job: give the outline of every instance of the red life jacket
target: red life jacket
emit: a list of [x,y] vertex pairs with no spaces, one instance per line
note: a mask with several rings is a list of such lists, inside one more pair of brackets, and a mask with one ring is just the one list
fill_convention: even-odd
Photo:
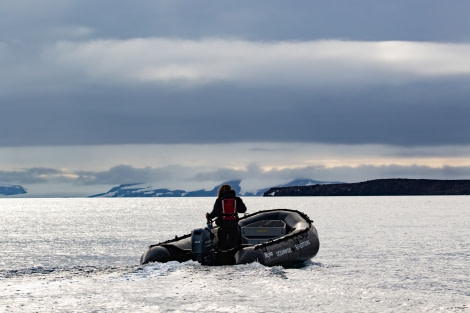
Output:
[[233,221],[237,219],[237,215],[236,200],[235,198],[228,198],[226,199],[222,199],[221,203],[222,205],[222,220],[227,221]]

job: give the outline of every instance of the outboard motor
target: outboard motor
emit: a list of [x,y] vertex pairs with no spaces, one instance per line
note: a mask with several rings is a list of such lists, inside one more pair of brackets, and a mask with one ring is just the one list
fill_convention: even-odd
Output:
[[192,252],[193,256],[197,261],[203,265],[214,265],[215,261],[215,252],[213,244],[214,235],[209,228],[199,228],[192,231],[191,237],[192,247]]

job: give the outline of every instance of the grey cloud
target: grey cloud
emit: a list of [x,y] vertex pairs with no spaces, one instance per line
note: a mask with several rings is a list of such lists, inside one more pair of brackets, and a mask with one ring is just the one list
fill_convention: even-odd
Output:
[[251,164],[248,169],[244,170],[240,170],[227,168],[219,168],[212,171],[203,172],[199,172],[192,178],[196,181],[221,181],[239,179],[253,175],[260,174],[261,172],[258,166]]
[[164,187],[169,187],[164,184],[172,185],[178,180],[182,181],[191,179],[191,173],[196,169],[180,166],[167,166],[155,168],[150,167],[138,168],[127,165],[118,165],[104,171],[77,171],[76,173],[77,177],[75,183],[83,185],[113,185],[129,183],[156,183]]
[[171,91],[160,88],[145,89],[139,88],[123,89],[103,88],[99,91],[91,88],[78,93],[45,95],[41,97],[25,94],[10,98],[8,104],[0,106],[0,127],[1,133],[0,146],[147,143],[197,143],[277,141],[314,142],[355,144],[362,143],[378,143],[410,146],[421,145],[470,144],[469,104],[467,100],[470,96],[462,81],[444,81],[439,83],[424,83],[411,86],[377,86],[368,90],[306,90],[291,88],[274,89],[252,88],[238,88],[234,86],[219,86],[179,91]]
[[469,21],[466,13],[470,8],[470,4],[465,1],[455,2],[451,5],[435,0],[426,0],[410,1],[400,0],[391,2],[371,0],[326,2],[322,1],[297,1],[296,5],[283,1],[252,1],[222,2],[214,0],[206,1],[153,1],[147,0],[132,2],[106,0],[102,1],[73,1],[55,0],[17,1],[11,0],[0,3],[0,29],[16,29],[6,33],[6,38],[13,39],[38,37],[45,26],[52,28],[66,23],[93,28],[97,37],[104,38],[109,37],[124,38],[158,36],[187,38],[216,37],[235,37],[259,40],[306,40],[322,38],[342,38],[364,40],[418,40],[455,41],[468,40]]
[[297,178],[302,177],[318,180],[332,181],[355,182],[381,178],[405,178],[428,179],[467,179],[470,175],[470,166],[454,167],[434,168],[426,166],[402,166],[396,165],[380,166],[364,165],[357,167],[347,167],[345,166],[332,168],[328,168],[321,166],[309,167],[294,169],[274,170],[267,173],[273,179],[286,181],[289,178]]
[[110,168],[109,170],[100,172],[95,172],[81,171],[77,173],[79,176],[78,183],[82,184],[91,185],[119,184],[124,183],[141,183],[151,181],[152,172],[150,168],[134,168],[130,166],[124,165],[120,165]]
[[[447,44],[408,42],[367,42],[328,40],[324,41],[288,42],[258,42],[210,39],[201,41],[158,38],[124,40],[103,40],[79,42],[61,42],[45,47],[36,68],[33,63],[29,69],[31,74],[25,73],[17,79],[35,79],[34,75],[43,74],[42,79],[51,80],[50,84],[54,84],[58,80],[71,83],[91,83],[97,85],[108,85],[161,84],[167,87],[195,87],[207,84],[220,82],[248,86],[268,86],[275,87],[296,86],[300,88],[322,88],[334,86],[369,86],[373,84],[407,84],[426,79],[464,75],[468,76],[470,72],[470,63],[467,56],[470,52],[470,46],[465,44]],[[6,68],[5,74],[15,74],[14,68]]]
[[58,181],[63,182],[68,180],[63,174],[61,170],[49,168],[31,168],[27,169],[14,171],[0,171],[0,182],[4,183],[25,184],[44,183],[52,181]]
[[89,171],[71,171],[49,168],[32,168],[16,171],[0,171],[0,182],[5,183],[26,184],[49,183],[68,183],[82,185],[109,185],[125,183],[134,183],[154,181],[155,172],[160,172],[161,170],[154,170],[150,168],[136,168],[124,165],[120,165],[105,171],[99,171],[95,172]]

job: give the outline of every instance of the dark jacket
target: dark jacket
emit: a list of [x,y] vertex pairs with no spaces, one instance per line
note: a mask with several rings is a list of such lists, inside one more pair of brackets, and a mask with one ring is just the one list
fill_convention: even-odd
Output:
[[225,192],[222,196],[217,198],[214,204],[212,212],[208,214],[208,218],[212,219],[216,218],[216,225],[223,227],[236,227],[238,224],[238,215],[236,221],[222,221],[222,200],[228,198],[235,198],[236,200],[237,213],[245,213],[247,209],[241,198],[237,197],[234,190],[230,190]]

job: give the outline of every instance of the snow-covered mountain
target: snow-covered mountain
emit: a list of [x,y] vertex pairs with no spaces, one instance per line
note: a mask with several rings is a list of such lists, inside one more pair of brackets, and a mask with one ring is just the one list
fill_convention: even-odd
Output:
[[219,187],[223,184],[230,184],[235,191],[239,194],[241,189],[240,186],[241,180],[233,180],[226,182],[214,187],[212,190],[206,190],[202,189],[193,191],[178,190],[172,190],[164,188],[155,188],[147,184],[136,183],[132,184],[122,184],[112,188],[107,192],[90,196],[91,197],[207,197],[216,196]]
[[10,196],[17,195],[26,194],[26,190],[21,186],[17,185],[3,185],[1,186],[0,187],[0,196]]
[[89,196],[92,197],[212,197],[216,196],[219,188],[222,184],[228,184],[241,196],[261,196],[268,190],[273,187],[307,186],[317,184],[327,184],[333,182],[325,182],[308,179],[296,179],[286,184],[268,187],[252,192],[241,193],[241,180],[234,180],[221,183],[210,190],[206,190],[202,189],[193,191],[178,190],[172,190],[164,188],[155,188],[150,185],[138,183],[130,184],[123,184],[112,188],[106,192]]

